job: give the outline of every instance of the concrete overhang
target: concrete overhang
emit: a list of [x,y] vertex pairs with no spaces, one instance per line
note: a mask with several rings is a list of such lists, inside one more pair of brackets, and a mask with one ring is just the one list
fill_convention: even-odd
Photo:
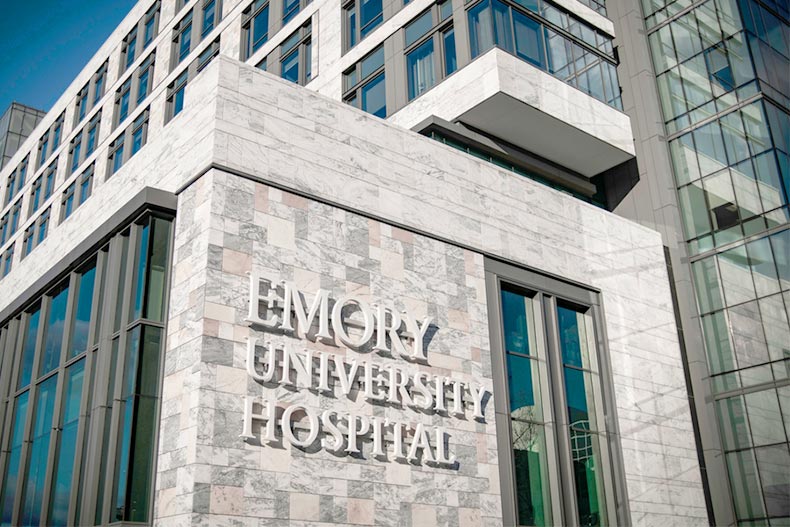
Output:
[[412,128],[433,115],[451,122],[460,122],[589,177],[619,165],[635,156],[630,120],[627,115],[588,95],[524,61],[496,48],[487,52],[388,118],[388,120],[407,128]]

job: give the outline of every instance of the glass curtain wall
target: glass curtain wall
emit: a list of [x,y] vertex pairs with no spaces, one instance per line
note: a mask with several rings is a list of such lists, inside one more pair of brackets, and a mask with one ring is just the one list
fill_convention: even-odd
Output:
[[641,0],[653,58],[686,241],[688,245],[715,406],[733,500],[733,509],[739,525],[790,526],[790,454],[787,431],[790,418],[790,233],[788,202],[790,195],[790,32],[787,3],[768,0],[709,0],[694,4],[683,0]]
[[0,412],[5,440],[0,458],[0,526],[62,526],[78,524],[103,525],[119,521],[146,522],[150,520],[162,348],[172,226],[171,218],[144,214],[18,314],[0,326],[0,386],[2,397]]

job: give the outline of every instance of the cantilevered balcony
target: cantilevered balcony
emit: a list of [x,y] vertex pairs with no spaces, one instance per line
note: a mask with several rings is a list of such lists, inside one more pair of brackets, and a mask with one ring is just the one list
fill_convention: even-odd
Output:
[[434,116],[452,122],[458,122],[506,141],[587,177],[592,177],[635,157],[630,120],[624,113],[568,84],[535,66],[497,47],[482,54],[470,63],[389,117],[390,121],[410,129]]

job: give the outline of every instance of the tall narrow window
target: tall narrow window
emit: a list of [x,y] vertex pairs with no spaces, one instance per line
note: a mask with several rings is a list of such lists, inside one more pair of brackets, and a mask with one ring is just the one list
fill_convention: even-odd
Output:
[[281,77],[292,82],[302,85],[306,85],[311,79],[311,23],[309,22],[293,34],[280,46],[281,50]]
[[382,118],[387,114],[385,79],[384,56],[384,47],[380,46],[369,54],[353,67],[344,73],[345,94],[343,98],[346,103]]
[[168,121],[173,117],[182,111],[184,104],[184,99],[185,91],[189,75],[189,71],[185,69],[168,88],[167,107],[168,108],[167,113]]
[[0,276],[4,277],[8,275],[12,269],[13,265],[13,246],[10,246],[5,252],[2,257],[0,272]]
[[82,142],[82,138],[79,134],[72,142],[69,155],[71,160],[69,173],[73,173],[77,168],[82,160],[81,156]]
[[124,152],[125,134],[123,133],[111,143],[109,148],[110,152],[109,156],[110,174],[112,175],[120,169],[124,162]]
[[4,277],[9,274],[13,266],[13,262],[14,246],[12,245],[4,252],[2,260],[2,267],[0,270],[2,277]]
[[283,12],[282,21],[283,25],[284,25],[298,14],[300,10],[301,6],[300,0],[283,0]]
[[268,0],[256,0],[243,14],[244,48],[243,59],[248,58],[264,44],[268,40],[269,30],[269,4]]
[[606,525],[606,509],[603,493],[604,487],[602,479],[604,471],[601,462],[601,444],[606,442],[601,436],[603,429],[599,371],[592,332],[592,323],[589,316],[575,309],[557,305],[557,317],[569,427],[578,516],[581,525]]
[[57,374],[49,377],[35,388],[36,398],[27,471],[25,475],[25,483],[23,488],[22,507],[20,515],[20,524],[25,525],[39,525],[47,470],[47,459],[52,431],[52,418],[56,393],[57,381]]
[[57,457],[55,461],[50,498],[50,510],[47,525],[53,527],[65,527],[68,523],[69,500],[71,493],[73,475],[75,467],[74,461],[77,443],[77,434],[80,418],[80,407],[83,388],[85,381],[85,358],[70,365],[66,371],[66,382],[61,419],[59,427]]
[[144,47],[146,47],[152,42],[158,31],[160,3],[156,2],[154,6],[152,6],[146,14],[143,27],[143,35]]
[[180,64],[192,50],[192,11],[173,29],[173,49],[175,60],[173,61],[173,65]]
[[346,49],[350,49],[363,39],[384,21],[383,10],[383,4],[382,0],[354,0],[343,7],[344,16],[345,30],[346,35],[345,44]]
[[[604,415],[615,410],[604,405],[602,377],[607,374],[602,367],[595,335],[596,296],[585,289],[502,264],[487,262],[486,281],[490,299],[498,297],[498,304],[489,304],[493,319],[501,324],[491,330],[495,356],[492,360],[495,376],[505,383],[499,392],[505,401],[497,401],[497,430],[509,430],[509,437],[499,437],[500,461],[503,465],[502,494],[505,524],[532,526],[548,526],[562,523],[591,527],[614,525],[621,521],[613,507],[614,473],[609,449],[618,447],[608,439]],[[530,284],[542,284],[539,289]]]
[[117,116],[115,122],[116,126],[126,119],[130,110],[131,86],[131,79],[129,79],[120,87],[116,97],[116,114]]
[[202,27],[201,38],[204,38],[215,27],[217,11],[217,0],[205,0],[202,10]]
[[538,323],[535,313],[540,311],[540,303],[536,294],[529,296],[517,289],[503,287],[501,294],[501,303],[510,418],[518,525],[551,525],[551,504],[548,471],[549,461],[546,444],[546,418],[544,414],[544,403],[541,386],[546,375],[546,357],[544,348],[538,345],[536,331]]
[[3,525],[11,525],[15,500],[19,491],[19,483],[21,458],[29,395],[31,391],[26,391],[17,397],[14,404],[12,434],[10,446],[10,452],[7,458],[5,475],[3,481],[2,498],[0,502],[1,509],[0,520]]
[[151,89],[153,79],[154,57],[153,54],[146,59],[146,60],[140,68],[138,75],[138,92],[136,102],[138,105],[146,98]]
[[451,15],[451,0],[446,0],[433,6],[404,27],[404,36],[407,73],[408,95],[409,101],[433,87],[439,79],[455,71],[456,67],[455,46]]

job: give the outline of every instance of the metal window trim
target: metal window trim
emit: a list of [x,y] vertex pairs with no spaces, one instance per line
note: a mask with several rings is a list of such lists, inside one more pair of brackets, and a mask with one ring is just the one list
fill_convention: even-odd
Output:
[[549,404],[553,410],[543,418],[548,436],[551,430],[551,437],[544,438],[549,456],[547,467],[554,523],[577,527],[579,523],[577,508],[568,420],[566,406],[561,354],[556,316],[557,301],[569,302],[584,308],[587,314],[585,320],[587,339],[596,351],[600,380],[600,406],[604,414],[598,419],[605,419],[605,430],[594,432],[599,439],[601,465],[606,467],[602,476],[608,523],[627,526],[631,524],[625,481],[614,400],[614,388],[602,315],[603,308],[599,291],[555,277],[508,264],[486,257],[485,264],[491,350],[498,447],[500,455],[500,474],[502,493],[503,516],[506,525],[516,525],[515,481],[513,477],[513,463],[506,371],[504,366],[505,352],[501,332],[502,321],[500,299],[501,283],[505,282],[534,292],[539,301],[535,310],[536,339],[543,335],[545,342],[547,375],[539,376],[554,387],[541,386],[544,407]]

